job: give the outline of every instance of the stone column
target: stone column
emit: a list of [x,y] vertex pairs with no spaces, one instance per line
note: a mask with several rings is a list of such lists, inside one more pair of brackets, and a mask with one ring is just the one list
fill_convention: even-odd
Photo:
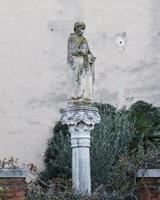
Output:
[[63,124],[67,124],[69,128],[69,132],[71,133],[71,137],[72,157],[72,174],[73,188],[77,194],[86,195],[90,195],[91,191],[91,184],[90,163],[90,132],[94,127],[95,124],[100,122],[100,116],[96,107],[90,106],[78,106],[74,105],[72,106],[68,106],[67,109],[61,110],[62,118],[61,116],[61,121]]

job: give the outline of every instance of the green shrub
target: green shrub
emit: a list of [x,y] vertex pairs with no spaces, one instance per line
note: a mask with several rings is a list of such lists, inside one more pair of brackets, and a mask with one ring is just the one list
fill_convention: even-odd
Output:
[[71,176],[71,155],[70,138],[70,134],[66,125],[62,125],[61,121],[60,123],[59,121],[55,126],[53,132],[54,134],[52,138],[48,141],[48,145],[47,149],[45,153],[44,160],[46,168],[47,169],[43,172],[42,172],[40,176],[44,179],[51,179],[52,177],[56,177],[70,178]]
[[150,138],[155,137],[153,136],[158,136],[160,132],[160,108],[153,106],[153,105],[143,101],[138,101],[132,105],[130,109],[131,115],[131,120],[135,120],[135,125],[136,129],[139,134],[144,134],[145,137]]
[[[60,179],[56,179],[56,182],[52,182],[52,183],[49,189],[47,190],[42,187],[35,181],[28,184],[27,183],[27,187],[26,200],[99,200],[104,198],[101,198],[102,194],[98,193],[94,194],[90,197],[84,197],[76,195],[74,191],[72,190],[70,182],[68,186],[68,181],[66,180]],[[106,197],[105,200],[107,200]]]

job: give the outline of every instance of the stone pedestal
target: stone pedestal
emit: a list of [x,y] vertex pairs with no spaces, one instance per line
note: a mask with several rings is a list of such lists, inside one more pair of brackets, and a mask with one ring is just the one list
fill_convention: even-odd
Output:
[[90,195],[91,191],[91,184],[90,163],[90,132],[94,127],[95,124],[100,122],[100,117],[97,108],[90,105],[86,106],[74,105],[70,106],[68,106],[67,109],[61,110],[62,117],[61,118],[61,122],[68,125],[71,136],[72,158],[72,174],[73,188],[77,194],[86,195]]
[[28,171],[24,169],[0,169],[0,186],[1,190],[0,195],[0,199],[5,200],[25,200],[26,184],[25,179]]
[[160,169],[146,169],[148,170],[143,169],[139,169],[137,173],[137,179],[140,179],[141,183],[139,187],[138,194],[139,200],[160,200]]

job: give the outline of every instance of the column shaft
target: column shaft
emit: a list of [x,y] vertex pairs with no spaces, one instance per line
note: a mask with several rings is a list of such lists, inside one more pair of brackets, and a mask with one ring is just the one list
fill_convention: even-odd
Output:
[[72,154],[72,174],[73,188],[75,189],[76,193],[84,195],[90,195],[91,191],[91,182],[90,165],[90,137],[85,137],[84,139],[83,135],[81,139],[79,135],[77,138],[71,136]]

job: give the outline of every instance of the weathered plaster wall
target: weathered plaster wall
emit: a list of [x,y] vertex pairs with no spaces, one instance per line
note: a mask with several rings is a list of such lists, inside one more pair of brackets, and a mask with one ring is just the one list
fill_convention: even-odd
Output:
[[90,46],[97,58],[96,67],[96,86],[95,90],[96,94],[95,100],[116,105],[130,104],[130,103],[140,99],[150,102],[156,105],[160,105],[160,92],[159,88],[160,84],[159,78],[160,68],[160,27],[159,23],[160,13],[160,0],[124,0],[122,1],[114,0],[9,0],[0,0],[0,91],[0,158],[12,155],[19,158],[21,162],[33,162],[42,167],[43,152],[45,151],[47,139],[51,136],[52,128],[54,124],[59,118],[59,109],[65,105],[66,89],[66,52],[67,39],[76,20],[84,20],[87,25],[86,35],[89,41]]

